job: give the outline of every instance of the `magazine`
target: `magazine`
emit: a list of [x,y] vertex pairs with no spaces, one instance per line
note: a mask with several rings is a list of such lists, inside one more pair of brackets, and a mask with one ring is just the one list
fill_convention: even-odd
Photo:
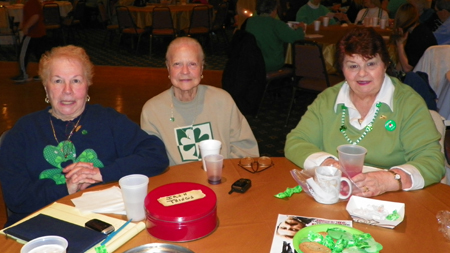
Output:
[[352,228],[352,220],[333,220],[314,217],[307,217],[303,216],[291,215],[279,214],[276,224],[270,253],[296,253],[293,245],[292,244],[292,240],[296,232],[305,227],[306,227],[318,224],[335,224],[347,226]]

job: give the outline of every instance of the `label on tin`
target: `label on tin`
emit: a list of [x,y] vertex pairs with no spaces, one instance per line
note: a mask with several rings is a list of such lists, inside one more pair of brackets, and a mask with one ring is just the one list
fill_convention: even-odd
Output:
[[200,190],[192,190],[190,191],[181,193],[173,195],[162,197],[158,199],[158,202],[165,206],[171,206],[188,202],[204,198],[206,195]]

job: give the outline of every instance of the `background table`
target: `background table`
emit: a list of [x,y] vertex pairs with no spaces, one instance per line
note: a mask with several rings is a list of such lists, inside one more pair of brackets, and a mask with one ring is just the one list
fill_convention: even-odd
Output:
[[[275,166],[261,173],[252,174],[238,167],[238,159],[225,160],[224,165],[222,185],[208,185],[206,173],[201,168],[201,162],[196,162],[170,167],[168,171],[158,176],[150,178],[149,190],[174,182],[195,182],[209,186],[216,193],[218,201],[217,206],[219,226],[213,233],[206,237],[198,240],[182,243],[173,243],[189,248],[197,253],[208,252],[269,252],[272,242],[278,214],[287,214],[335,219],[351,219],[345,208],[347,202],[342,202],[332,205],[324,205],[316,202],[305,193],[295,194],[288,199],[278,199],[273,196],[296,184],[288,171],[299,168],[285,158],[272,158]],[[370,234],[384,246],[383,253],[414,252],[448,252],[450,244],[438,231],[438,224],[435,216],[439,210],[450,210],[450,186],[442,184],[437,184],[424,189],[411,192],[392,192],[374,198],[377,199],[406,203],[405,220],[394,229],[384,228],[357,223],[352,226],[357,229]],[[145,244],[157,242],[165,242],[154,238],[145,229],[115,252],[121,252]],[[252,187],[244,194],[235,193],[228,195],[231,184],[239,178],[248,178],[252,180]],[[0,252],[19,252],[21,245],[10,239],[0,236]],[[72,204],[70,199],[79,196],[82,192],[66,197],[57,202]],[[87,190],[98,190],[117,185],[116,183],[94,187]],[[126,216],[115,216],[125,220]]]
[[[307,25],[305,40],[309,40],[314,41],[321,45],[327,71],[330,75],[336,73],[336,70],[334,66],[335,48],[336,43],[351,29],[357,25],[351,24],[347,26],[337,25],[329,25],[327,28],[321,25],[319,31],[314,31],[314,24]],[[387,43],[392,32],[390,29],[382,29],[378,27],[373,27],[377,33],[379,33],[385,40]],[[288,47],[286,58],[286,63],[292,64],[292,55],[290,47]],[[321,37],[314,37],[317,35],[321,35]]]
[[[4,5],[7,7],[10,17],[14,17],[14,22],[17,23],[21,23],[23,20],[23,4],[17,4],[11,5],[10,6],[8,2],[0,2],[0,4]],[[68,14],[72,9],[73,8],[71,2],[67,1],[54,1],[56,2],[50,1],[52,2],[45,2],[42,4],[49,3],[56,3],[59,5],[60,13],[61,17],[66,17]],[[0,37],[0,44],[4,45],[8,45],[13,44],[13,41],[11,37]],[[20,33],[20,37],[24,36],[23,35],[21,31]],[[4,19],[0,17],[0,21]]]
[[[137,26],[141,28],[148,27],[152,25],[152,16],[153,8],[158,7],[169,7],[172,14],[173,23],[177,31],[179,31],[189,27],[191,14],[194,7],[202,5],[203,4],[168,5],[164,5],[148,5],[144,7],[140,7],[130,6],[128,7],[135,20]],[[208,4],[208,7],[212,10],[213,6]]]

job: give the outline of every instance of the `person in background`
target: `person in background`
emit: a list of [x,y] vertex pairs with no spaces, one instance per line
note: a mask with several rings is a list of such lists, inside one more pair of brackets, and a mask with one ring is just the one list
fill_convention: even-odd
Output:
[[387,11],[390,19],[391,18],[395,18],[396,13],[399,7],[404,4],[407,3],[407,0],[386,0],[383,2],[387,2]]
[[277,10],[277,6],[278,4],[276,0],[260,0],[257,4],[257,11],[258,15],[252,17],[247,20],[245,30],[255,36],[258,46],[260,49],[264,58],[265,68],[266,66],[266,72],[271,72],[280,69],[284,66],[285,58],[285,43],[292,43],[298,40],[304,39],[304,32],[303,30],[304,24],[300,23],[291,28],[285,23],[277,19],[276,20]]
[[371,27],[355,26],[336,45],[336,63],[345,76],[345,81],[324,90],[308,108],[298,124],[287,136],[285,147],[285,156],[298,166],[308,170],[321,166],[333,166],[341,168],[337,157],[337,146],[345,144],[356,144],[366,148],[365,165],[380,168],[379,171],[358,174],[351,178],[356,186],[353,190],[353,194],[366,197],[372,197],[388,192],[417,190],[438,182],[445,176],[444,158],[439,141],[441,137],[423,99],[410,87],[387,75],[386,71],[390,58],[383,38]]
[[[39,60],[41,56],[46,50],[45,42],[46,30],[45,26],[42,6],[39,0],[30,0],[25,3],[23,10],[23,22],[20,23],[19,29],[22,30],[24,36],[21,43],[18,61],[20,74],[10,79],[17,83],[21,83],[30,81],[34,79],[27,74],[27,67],[29,59],[29,54],[33,53],[38,60]],[[33,77],[37,80],[39,80],[38,76]]]
[[441,26],[434,32],[434,36],[435,36],[438,44],[441,45],[450,44],[450,0],[436,0],[435,8],[436,12],[436,13],[441,21],[443,22]]
[[359,11],[357,16],[355,20],[355,24],[363,24],[365,18],[369,18],[378,17],[379,20],[384,19],[388,19],[389,17],[387,12],[381,8],[381,5],[380,0],[364,0],[364,4],[365,8]]
[[301,22],[308,24],[312,24],[314,21],[318,20],[322,21],[324,16],[328,16],[329,18],[329,25],[332,25],[337,23],[334,19],[334,13],[330,12],[330,10],[326,7],[322,5],[321,4],[321,0],[310,0],[307,4],[303,5],[298,11],[296,15],[296,21]]
[[396,14],[394,22],[393,34],[391,40],[396,47],[398,61],[397,70],[402,71],[405,73],[412,71],[428,47],[438,44],[432,32],[423,24],[419,23],[419,14],[414,5],[408,3],[399,7]]
[[142,109],[141,118],[141,126],[147,133],[160,137],[165,143],[171,166],[188,162],[199,161],[201,157],[198,146],[199,142],[204,140],[213,139],[221,141],[221,154],[226,158],[259,157],[257,142],[247,121],[237,107],[230,95],[225,90],[206,85],[200,85],[204,66],[204,52],[198,41],[189,37],[180,37],[170,42],[166,55],[166,63],[172,87],[147,101]]
[[424,25],[427,26],[430,31],[434,32],[442,23],[437,15],[435,10],[431,8],[431,2],[427,0],[408,0],[408,3],[410,3],[414,5],[417,9],[419,13],[419,22]]
[[45,101],[51,105],[45,109],[23,117],[7,132],[0,149],[0,181],[6,206],[12,213],[8,218],[7,227],[26,216],[63,197],[77,192],[95,184],[117,181],[123,176],[131,174],[158,175],[166,169],[169,163],[163,143],[158,137],[146,134],[138,125],[113,109],[87,103],[90,99],[88,92],[93,78],[93,65],[83,48],[73,46],[57,47],[44,54],[39,63],[39,74],[42,80],[46,96]]

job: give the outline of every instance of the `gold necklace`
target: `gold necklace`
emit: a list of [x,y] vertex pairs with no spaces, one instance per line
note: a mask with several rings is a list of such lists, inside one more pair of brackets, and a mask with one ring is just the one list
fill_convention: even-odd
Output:
[[[70,138],[72,137],[73,133],[78,131],[81,127],[79,124],[80,121],[82,117],[80,114],[80,117],[76,124],[75,124],[73,128],[69,134],[68,137],[64,143],[61,148],[61,151],[64,155],[66,159],[68,156],[73,150],[65,150],[66,145],[67,143],[71,143]],[[59,141],[56,135],[56,134],[52,120],[50,114],[50,122],[52,129],[53,135],[57,143],[57,145],[59,145]]]

